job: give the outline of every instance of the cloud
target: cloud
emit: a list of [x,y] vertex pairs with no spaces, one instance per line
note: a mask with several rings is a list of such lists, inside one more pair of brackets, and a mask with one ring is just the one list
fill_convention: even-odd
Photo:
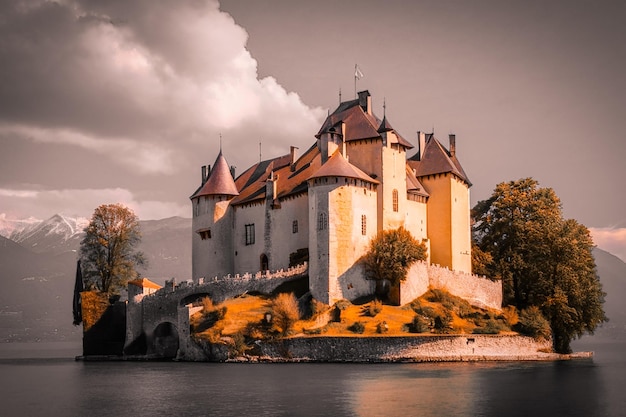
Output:
[[[0,189],[0,204],[7,217],[15,219],[24,218],[23,213],[27,212],[36,218],[45,219],[56,213],[66,214],[71,216],[90,217],[96,207],[102,204],[120,203],[132,209],[141,220],[159,219],[173,216],[190,217],[188,205],[167,201],[140,200],[129,190],[121,188],[111,188],[109,189],[66,189],[38,191],[28,190]],[[33,205],[33,199],[37,199],[37,204]]]
[[618,257],[626,263],[626,228],[589,228],[594,242],[599,248],[608,252]]
[[[270,149],[281,152],[293,144],[307,146],[323,117],[325,111],[307,107],[297,94],[289,93],[272,77],[258,78],[256,61],[246,49],[247,33],[227,14],[220,11],[218,2],[190,0],[177,2],[68,0],[60,3],[49,2],[29,3],[10,1],[1,6],[0,33],[0,77],[3,81],[0,87],[0,132],[20,139],[80,147],[116,162],[139,174],[170,174],[184,167],[200,144],[215,143],[219,133],[223,133],[227,144],[225,152],[237,150],[260,139],[271,143]],[[248,165],[256,159],[253,155],[235,155],[235,163]]]
[[40,143],[52,143],[70,145],[86,149],[102,155],[115,155],[118,162],[143,173],[162,173],[167,174],[173,172],[174,168],[171,157],[171,151],[160,146],[151,143],[143,144],[133,140],[121,138],[109,138],[95,137],[85,133],[74,131],[70,129],[42,128],[24,125],[10,124],[0,124],[0,136],[12,137],[23,140],[29,140]]

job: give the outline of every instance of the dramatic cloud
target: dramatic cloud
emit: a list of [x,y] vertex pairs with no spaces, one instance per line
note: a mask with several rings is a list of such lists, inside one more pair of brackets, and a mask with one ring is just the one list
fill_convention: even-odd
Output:
[[589,228],[595,244],[601,249],[606,251],[618,257],[626,263],[626,228]]
[[66,209],[57,211],[71,216],[90,216],[94,209],[101,204],[120,203],[132,209],[142,220],[149,219],[157,219],[175,216],[188,216],[189,208],[183,204],[165,201],[138,200],[130,190],[119,188],[113,189],[69,189],[40,191],[0,189],[0,198],[7,198],[7,204],[3,208],[3,218],[14,219],[19,218],[21,213],[27,212],[34,217],[42,220],[51,216],[50,207],[66,207]]
[[[14,0],[0,4],[0,152],[9,153],[17,142],[30,147],[29,156],[42,171],[49,162],[31,150],[42,144],[67,150],[65,169],[72,170],[77,158],[85,166],[102,166],[103,160],[109,163],[111,173],[76,171],[75,176],[92,175],[99,185],[109,189],[128,188],[144,198],[150,191],[166,193],[164,186],[170,187],[173,206],[183,203],[196,184],[188,182],[189,167],[212,162],[216,155],[220,133],[224,138],[224,151],[233,165],[248,166],[258,158],[258,141],[268,142],[263,155],[267,157],[288,153],[289,145],[308,146],[325,113],[305,105],[297,94],[289,93],[272,77],[258,78],[256,62],[246,48],[248,35],[228,14],[221,12],[217,1],[105,1],[80,0],[26,2]],[[19,190],[23,184],[0,179],[0,187]],[[46,178],[40,178],[44,188]],[[59,188],[57,183],[47,188]]]

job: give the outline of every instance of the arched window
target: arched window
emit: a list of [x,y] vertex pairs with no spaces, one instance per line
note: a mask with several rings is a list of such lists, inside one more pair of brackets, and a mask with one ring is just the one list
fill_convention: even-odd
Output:
[[319,214],[318,221],[318,230],[326,230],[328,226],[328,219],[326,213],[323,213],[323,212]]
[[266,254],[262,254],[260,257],[260,270],[264,272],[268,270],[269,270],[269,262],[268,258]]
[[392,207],[394,212],[398,212],[398,190],[396,189],[395,188],[392,192]]

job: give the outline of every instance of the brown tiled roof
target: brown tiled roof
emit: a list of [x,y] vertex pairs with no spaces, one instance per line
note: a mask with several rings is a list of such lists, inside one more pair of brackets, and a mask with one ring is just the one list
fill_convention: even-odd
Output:
[[143,288],[161,289],[163,287],[145,278],[138,278],[127,282],[129,283],[128,284],[134,285],[138,287]]
[[[379,138],[381,132],[393,130],[398,138],[398,143],[407,148],[413,148],[412,144],[406,140],[394,130],[388,122],[385,117],[382,121],[373,114],[368,114],[359,104],[359,100],[353,100],[341,103],[337,109],[330,115],[327,118],[316,136],[318,138],[324,133],[329,132],[331,128],[334,128],[340,133],[338,128],[342,121],[345,125],[345,134],[344,141],[348,142],[356,140]],[[387,128],[386,130],[378,130],[383,126]]]
[[309,179],[324,177],[343,177],[360,179],[371,183],[378,184],[379,182],[375,180],[354,165],[350,164],[340,152],[336,151],[321,168],[314,173]]
[[321,163],[320,153],[315,143],[296,161],[292,171],[291,164],[290,154],[269,160],[260,162],[252,166],[236,179],[235,183],[238,189],[240,194],[232,200],[232,205],[241,205],[264,200],[266,197],[266,181],[269,179],[272,172],[277,183],[277,198],[279,199],[307,191],[307,178],[320,167]]
[[206,195],[228,195],[235,196],[239,194],[236,186],[231,174],[228,164],[220,151],[218,156],[207,180],[191,198],[194,198]]
[[423,186],[413,173],[413,169],[407,163],[406,168],[406,174],[407,192],[409,192],[427,197],[430,196],[429,195]]
[[429,135],[426,142],[422,156],[418,160],[418,154],[411,157],[407,162],[411,168],[415,169],[417,178],[423,177],[429,175],[448,173],[452,173],[460,178],[470,186],[472,185],[462,167],[456,156],[452,156],[448,150],[433,136]]

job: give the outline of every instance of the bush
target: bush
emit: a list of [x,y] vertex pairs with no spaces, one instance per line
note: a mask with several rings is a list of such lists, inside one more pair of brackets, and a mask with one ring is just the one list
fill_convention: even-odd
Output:
[[483,327],[478,327],[473,330],[474,335],[475,334],[499,334],[502,329],[503,331],[503,326],[497,321],[493,319],[489,319]]
[[246,344],[244,335],[240,332],[239,332],[232,335],[232,343],[230,346],[230,353],[235,357],[244,355],[246,351],[251,348]]
[[508,306],[504,308],[502,314],[508,326],[511,327],[515,326],[519,321],[519,316],[517,310],[515,306]]
[[373,317],[374,317],[382,311],[383,306],[382,302],[378,300],[374,300],[366,307],[365,312],[368,316]]
[[364,323],[360,322],[354,322],[350,327],[349,325],[348,330],[352,331],[352,332],[360,334],[364,333],[365,327]]
[[442,314],[438,314],[434,319],[434,329],[439,333],[447,333],[450,331],[453,318],[449,311],[446,311]]
[[378,322],[376,328],[376,332],[380,334],[383,334],[388,332],[389,328],[385,320],[381,322]]
[[430,331],[429,323],[425,318],[418,314],[416,314],[413,319],[411,323],[407,324],[407,328],[409,332],[414,333],[425,333]]
[[310,305],[311,313],[311,317],[316,317],[325,312],[329,309],[329,306],[313,298],[311,298]]
[[290,331],[295,323],[300,317],[297,301],[293,293],[281,293],[273,300],[271,305],[272,315],[272,321],[279,332],[286,334]]
[[538,340],[545,340],[550,338],[551,334],[551,330],[549,322],[544,318],[537,306],[532,306],[521,311],[519,315],[519,321],[516,326],[516,329],[521,333],[532,337]]

